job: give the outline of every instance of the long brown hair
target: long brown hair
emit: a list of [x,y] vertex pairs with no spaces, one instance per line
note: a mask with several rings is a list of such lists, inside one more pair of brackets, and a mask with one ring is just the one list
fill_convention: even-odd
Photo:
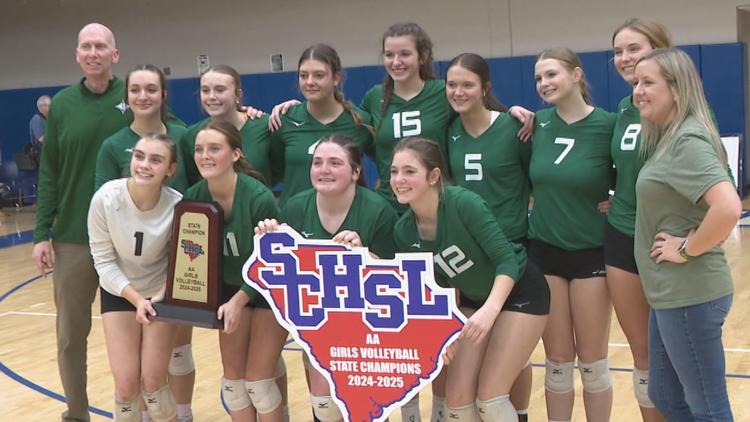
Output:
[[490,67],[484,58],[474,53],[462,53],[454,58],[449,64],[446,70],[446,84],[447,82],[447,73],[453,66],[459,66],[470,71],[478,76],[484,93],[483,100],[484,108],[500,112],[507,112],[508,108],[496,98],[492,90],[490,75]]
[[130,71],[129,71],[125,78],[125,91],[123,97],[124,102],[129,105],[129,98],[128,100],[129,90],[128,88],[131,75],[137,71],[146,71],[154,73],[158,76],[160,88],[161,90],[162,104],[160,108],[160,120],[165,123],[168,119],[167,104],[167,88],[165,75],[157,66],[150,64],[138,64]]
[[212,66],[201,75],[201,77],[207,73],[212,72],[230,76],[233,82],[234,86],[234,92],[236,98],[235,105],[238,111],[240,111],[242,100],[242,84],[240,75],[238,71],[232,67],[228,65],[224,64],[218,64]]
[[244,153],[242,153],[242,139],[239,130],[232,124],[226,121],[221,120],[213,121],[209,120],[199,131],[198,133],[209,130],[213,130],[222,134],[225,138],[229,146],[233,150],[240,150],[241,154],[239,159],[233,165],[234,171],[238,173],[243,173],[255,178],[265,184],[266,182],[264,177],[259,171],[255,170],[245,157]]
[[[320,62],[327,66],[332,75],[340,74],[340,84],[343,84],[344,74],[340,58],[336,50],[328,44],[319,43],[309,47],[303,51],[298,62],[298,71],[304,62],[311,60],[315,60]],[[342,105],[346,112],[351,115],[356,125],[365,127],[372,132],[372,128],[365,124],[362,120],[361,116],[355,111],[351,102],[345,99],[343,92],[336,86],[333,91],[334,99]]]
[[393,161],[393,157],[399,152],[406,150],[410,150],[414,152],[420,162],[427,170],[428,175],[435,169],[440,169],[440,177],[437,183],[438,189],[442,192],[443,187],[448,183],[445,160],[438,144],[434,141],[419,137],[404,138],[395,146],[392,154],[391,161]]
[[332,143],[337,145],[343,149],[346,152],[350,166],[354,169],[359,169],[359,177],[357,181],[358,185],[366,187],[366,178],[364,174],[364,169],[362,163],[363,152],[353,139],[347,136],[340,134],[330,134],[322,138],[317,142],[313,152],[313,156],[319,145],[326,143]]
[[[413,22],[395,23],[387,29],[382,36],[381,41],[381,54],[385,53],[385,42],[387,38],[395,37],[410,36],[413,38],[418,55],[420,64],[419,71],[419,76],[421,80],[426,81],[435,79],[433,67],[433,44],[427,33],[417,24]],[[383,99],[380,112],[381,118],[384,117],[392,96],[394,88],[394,81],[386,71],[386,73],[383,84]]]

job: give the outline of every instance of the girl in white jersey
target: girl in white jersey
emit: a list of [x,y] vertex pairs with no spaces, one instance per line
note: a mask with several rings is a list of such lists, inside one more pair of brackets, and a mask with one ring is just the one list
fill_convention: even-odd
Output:
[[141,421],[140,400],[142,394],[151,419],[158,422],[177,422],[177,410],[174,397],[167,382],[167,371],[175,335],[175,327],[171,324],[150,320],[156,313],[152,305],[152,298],[163,296],[167,274],[168,256],[174,205],[181,200],[181,194],[163,184],[177,170],[175,141],[165,134],[146,135],[134,145],[130,167],[131,177],[106,182],[94,195],[89,209],[88,228],[90,245],[95,267],[100,277],[101,293],[101,311],[110,365],[115,381],[115,401],[114,420],[119,421]]

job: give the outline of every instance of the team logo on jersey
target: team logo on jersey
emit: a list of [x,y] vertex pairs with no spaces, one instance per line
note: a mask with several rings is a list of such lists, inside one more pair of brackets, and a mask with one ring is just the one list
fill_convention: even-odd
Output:
[[539,126],[543,128],[547,126],[547,125],[551,123],[551,121],[547,121],[539,123]]
[[299,232],[306,238],[308,238],[314,234],[312,233],[306,232],[304,231]]
[[299,127],[305,124],[307,122],[301,121],[303,122],[298,122],[290,119],[290,122],[296,126],[297,127]]
[[124,114],[128,109],[129,108],[128,104],[125,103],[124,100],[121,100],[121,102],[114,106],[117,109],[124,115]]
[[452,141],[454,142],[458,140],[461,136],[462,135],[451,135]]
[[442,352],[457,336],[466,320],[457,310],[453,291],[439,287],[434,281],[432,255],[427,253],[400,254],[393,260],[373,259],[365,248],[352,248],[326,240],[304,239],[293,229],[283,226],[277,231],[254,238],[254,252],[242,268],[245,281],[266,299],[280,324],[291,333],[296,341],[305,351],[313,364],[328,380],[333,397],[347,421],[383,421],[393,409],[404,404],[437,376],[442,366]]
[[205,254],[202,245],[187,239],[183,239],[181,242],[181,245],[185,254],[189,257],[191,262],[195,260],[199,256]]

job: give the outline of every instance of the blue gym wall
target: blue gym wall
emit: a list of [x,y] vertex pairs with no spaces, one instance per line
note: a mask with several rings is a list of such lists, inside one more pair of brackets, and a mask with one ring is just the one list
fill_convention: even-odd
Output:
[[[722,134],[741,134],[745,140],[745,113],[744,76],[745,50],[742,43],[691,45],[680,47],[691,56],[702,77],[707,98],[716,115]],[[7,90],[0,91],[0,145],[3,161],[10,161],[28,139],[28,121],[36,110],[36,99],[43,94],[52,95],[63,87],[53,87]],[[522,105],[532,110],[541,109],[542,103],[536,93],[533,72],[534,56],[490,58],[495,93],[501,101],[508,105]],[[608,50],[580,54],[596,105],[614,112],[621,98],[629,93],[629,89],[616,72],[612,63],[612,52]],[[290,98],[301,99],[294,71],[245,75],[242,79],[245,95],[244,102],[269,112],[273,105]],[[175,114],[188,123],[192,123],[204,117],[198,101],[199,78],[172,79],[168,83],[170,105]],[[343,90],[347,98],[355,103],[359,102],[369,88],[382,80],[384,71],[381,65],[347,68]],[[744,170],[742,174],[746,187],[750,185],[750,174],[747,170],[747,148],[743,141]],[[438,62],[439,77],[443,77],[447,62]]]

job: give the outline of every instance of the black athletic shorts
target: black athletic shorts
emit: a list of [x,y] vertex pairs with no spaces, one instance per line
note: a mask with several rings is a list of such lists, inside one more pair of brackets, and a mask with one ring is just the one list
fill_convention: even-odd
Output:
[[122,297],[113,295],[111,294],[101,287],[100,288],[100,312],[103,314],[107,312],[119,312],[126,311],[135,312],[136,308],[126,299]]
[[[550,291],[544,275],[538,267],[530,260],[528,260],[526,270],[518,282],[516,282],[504,304],[502,311],[511,311],[535,315],[545,315],[549,314],[550,300]],[[484,304],[485,300],[479,301],[473,300],[469,298],[460,292],[460,306],[470,308],[476,310]]]
[[581,279],[606,276],[603,247],[592,248],[573,251],[568,251],[538,240],[530,239],[528,250],[529,258],[535,262],[541,269],[546,274],[562,277],[570,281],[574,279]]
[[639,274],[634,256],[634,238],[618,230],[607,222],[605,228],[605,243],[604,248],[605,264],[609,266],[615,267],[634,274]]
[[[236,292],[240,290],[240,286],[231,285],[224,283],[222,286],[222,304],[227,302],[233,297]],[[266,302],[264,297],[258,292],[255,297],[246,304],[245,307],[250,308],[261,308],[270,309],[270,305]]]

